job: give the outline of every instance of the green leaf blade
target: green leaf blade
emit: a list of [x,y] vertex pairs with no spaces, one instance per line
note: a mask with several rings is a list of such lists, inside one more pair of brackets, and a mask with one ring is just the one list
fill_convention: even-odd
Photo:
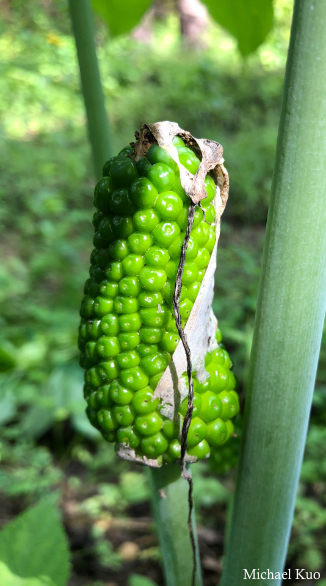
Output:
[[[57,586],[66,586],[69,575],[69,556],[67,539],[62,526],[58,509],[54,502],[55,497],[52,495],[43,499],[36,505],[28,509],[7,525],[0,533],[0,561],[6,565],[9,572],[17,577],[25,579],[33,579],[42,576],[42,581],[47,580]],[[22,585],[26,583],[22,580]]]
[[115,36],[126,33],[133,29],[139,22],[142,17],[151,4],[152,0],[92,0],[92,7],[105,21],[109,28],[111,35]]
[[214,0],[202,0],[208,9],[210,14],[217,22],[231,33],[238,40],[238,47],[243,57],[255,51],[264,41],[273,24],[273,0],[219,0],[219,3]]

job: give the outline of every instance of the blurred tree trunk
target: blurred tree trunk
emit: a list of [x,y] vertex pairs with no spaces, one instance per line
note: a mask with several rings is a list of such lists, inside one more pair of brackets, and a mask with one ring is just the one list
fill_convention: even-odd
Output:
[[177,4],[180,21],[180,27],[181,33],[185,40],[191,45],[196,48],[201,48],[205,46],[205,42],[203,36],[207,28],[208,22],[208,13],[206,7],[198,0],[177,0]]
[[152,37],[152,29],[154,21],[165,20],[169,14],[174,13],[178,15],[180,22],[180,31],[183,38],[190,46],[197,48],[201,48],[205,46],[203,36],[207,28],[208,22],[208,13],[206,7],[198,0],[155,0],[149,10],[145,15],[140,25],[133,31],[132,36],[138,40],[144,42],[149,42]]

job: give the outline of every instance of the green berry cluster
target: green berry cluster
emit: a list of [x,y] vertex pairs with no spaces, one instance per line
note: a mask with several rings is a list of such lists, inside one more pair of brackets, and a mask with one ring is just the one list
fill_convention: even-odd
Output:
[[240,439],[238,435],[233,441],[221,446],[212,448],[210,454],[210,467],[212,471],[218,474],[225,474],[234,468],[237,464],[239,456]]
[[[81,308],[81,321],[79,332],[80,365],[85,369],[84,395],[88,404],[87,413],[92,424],[100,430],[106,440],[112,442],[125,442],[139,454],[153,459],[163,455],[166,461],[173,461],[180,455],[179,428],[161,415],[159,400],[152,395],[178,344],[179,338],[174,318],[172,300],[181,249],[186,230],[189,200],[181,185],[178,166],[165,150],[154,144],[149,149],[145,157],[135,162],[132,148],[127,147],[104,165],[102,178],[95,187],[94,203],[97,210],[93,218],[95,232],[91,256],[90,278],[86,281]],[[211,376],[202,389],[198,382],[195,392],[196,406],[188,436],[189,454],[200,458],[209,454],[209,445],[221,445],[232,434],[232,425],[229,420],[238,410],[237,396],[234,390],[235,378],[230,370],[231,362],[225,350],[219,348],[207,356],[207,371]],[[197,296],[215,244],[215,209],[213,203],[217,188],[211,176],[207,175],[205,181],[207,197],[196,210],[193,227],[187,249],[180,303],[180,315],[185,326]],[[192,173],[196,173],[200,161],[178,136],[174,141],[181,163]],[[180,423],[185,411],[185,402],[180,405]]]

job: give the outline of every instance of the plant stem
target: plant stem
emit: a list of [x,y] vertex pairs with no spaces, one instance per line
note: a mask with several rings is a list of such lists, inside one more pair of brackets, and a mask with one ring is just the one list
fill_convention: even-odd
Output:
[[[326,161],[326,0],[296,0],[295,4],[285,81],[270,208],[268,218],[260,288],[249,372],[248,389],[245,411],[243,444],[241,451],[230,532],[222,581],[222,586],[238,586],[244,582],[244,567],[250,574],[255,567],[261,571],[282,572],[286,554],[305,442],[325,314],[326,282],[326,179],[325,175]],[[265,586],[281,584],[281,579],[264,579]]]
[[[180,467],[176,464],[168,464],[161,468],[151,468],[149,473],[152,491],[152,500],[158,535],[162,553],[165,582],[167,586],[192,586],[193,557],[188,528],[188,482],[180,476]],[[192,525],[196,544],[197,562],[196,586],[202,586],[199,555],[197,543],[194,514]]]
[[69,0],[69,5],[78,56],[82,88],[86,108],[89,137],[92,149],[95,172],[98,179],[102,176],[102,169],[104,164],[112,155],[111,137],[110,133],[109,124],[106,112],[94,39],[94,31],[92,11],[89,0]]

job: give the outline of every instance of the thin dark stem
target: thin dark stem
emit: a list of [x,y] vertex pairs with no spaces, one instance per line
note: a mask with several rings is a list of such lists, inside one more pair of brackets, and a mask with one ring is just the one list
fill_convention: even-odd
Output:
[[196,547],[191,520],[193,508],[193,483],[192,478],[186,468],[185,458],[187,447],[187,437],[192,417],[194,393],[193,390],[192,367],[191,354],[184,331],[182,327],[179,305],[182,286],[182,279],[186,258],[186,253],[191,231],[193,224],[196,205],[191,201],[188,212],[188,219],[186,233],[183,243],[178,268],[173,298],[173,304],[175,319],[179,335],[185,351],[187,363],[187,372],[189,387],[187,411],[183,422],[181,440],[181,476],[186,479],[189,485],[189,491],[188,495],[189,507],[188,523],[189,533],[191,541],[193,554],[193,566],[192,585],[195,584],[197,566],[196,553]]

